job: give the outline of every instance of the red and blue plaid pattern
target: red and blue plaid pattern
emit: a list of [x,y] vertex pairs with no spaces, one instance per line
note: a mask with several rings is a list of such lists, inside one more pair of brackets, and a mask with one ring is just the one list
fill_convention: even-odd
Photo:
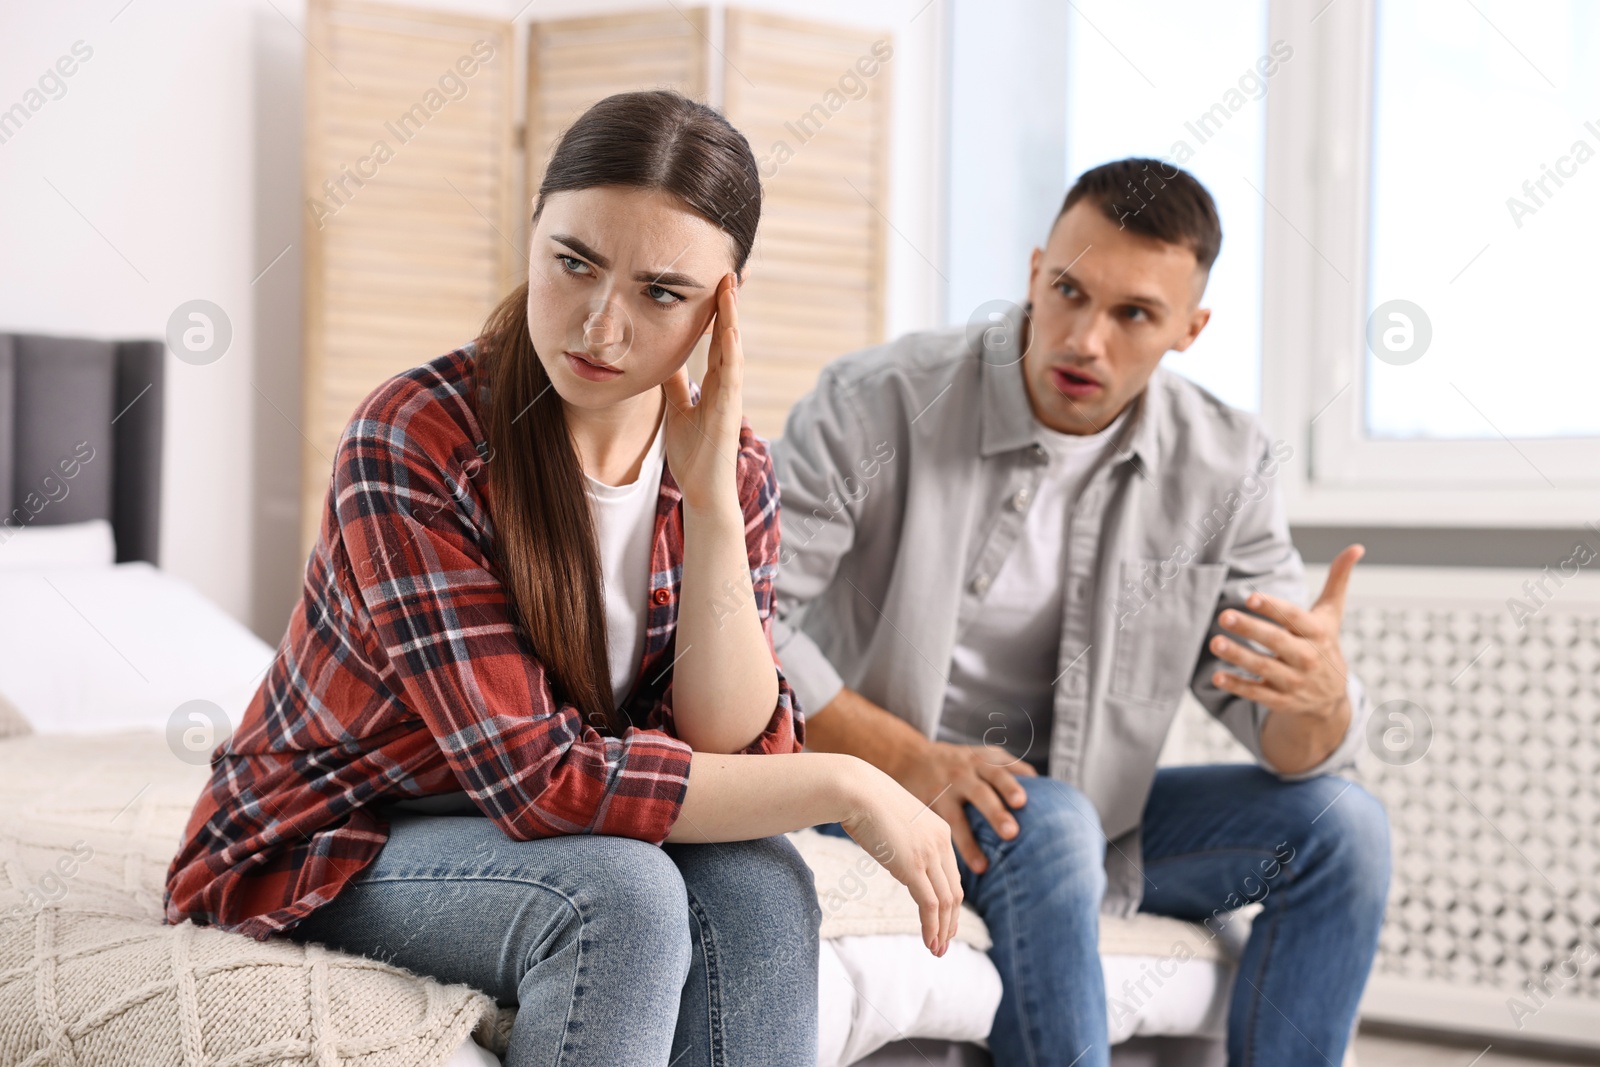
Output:
[[[669,470],[663,472],[656,514],[645,647],[636,681],[623,706],[634,725],[620,739],[585,725],[576,706],[559,698],[520,626],[496,569],[484,437],[477,418],[472,344],[387,380],[362,402],[340,439],[319,535],[307,565],[303,595],[266,676],[233,736],[212,756],[212,778],[196,804],[167,878],[166,921],[190,919],[265,940],[330,900],[384,847],[388,825],[375,804],[462,790],[511,838],[521,840],[577,833],[611,834],[659,844],[677,819],[687,784],[691,749],[673,730],[672,683],[683,538],[681,494]],[[739,435],[738,478],[756,606],[771,645],[773,587],[779,550],[778,489],[765,442],[744,421]],[[789,753],[803,745],[803,718],[780,666],[778,699],[771,720],[746,753]]]

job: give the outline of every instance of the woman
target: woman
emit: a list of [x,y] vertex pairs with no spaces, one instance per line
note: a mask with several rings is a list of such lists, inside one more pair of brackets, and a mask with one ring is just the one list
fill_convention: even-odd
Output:
[[[709,107],[660,91],[614,95],[580,116],[555,149],[534,206],[528,281],[497,308],[477,342],[386,381],[361,404],[343,435],[302,601],[263,685],[215,765],[169,873],[166,914],[266,938],[276,933],[373,956],[520,1004],[506,1064],[806,1063],[815,1060],[817,905],[810,873],[781,833],[837,820],[913,892],[929,950],[942,955],[954,932],[961,893],[947,826],[883,773],[855,758],[800,752],[804,721],[770,647],[778,494],[765,444],[742,418],[737,289],[761,212],[757,168],[745,138]],[[684,366],[698,337],[712,333],[703,388],[692,387]]]

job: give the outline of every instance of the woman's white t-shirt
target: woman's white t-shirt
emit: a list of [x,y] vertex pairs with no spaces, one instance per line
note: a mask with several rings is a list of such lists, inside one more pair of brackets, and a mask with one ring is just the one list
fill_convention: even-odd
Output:
[[643,655],[655,517],[665,457],[664,417],[662,418],[634,482],[612,487],[585,474],[586,487],[593,508],[606,606],[608,659],[615,707],[620,707],[633,684]]
[[[655,515],[665,457],[664,416],[634,482],[621,486],[609,486],[584,474],[595,520],[607,617],[607,641],[614,710],[623,703],[634,681],[643,653]],[[479,811],[465,791],[403,799],[392,804],[398,809],[433,814],[473,814]]]

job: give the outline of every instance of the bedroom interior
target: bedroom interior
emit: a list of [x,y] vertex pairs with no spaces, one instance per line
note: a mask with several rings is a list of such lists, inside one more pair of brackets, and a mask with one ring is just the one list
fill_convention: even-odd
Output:
[[[1600,1063],[1600,576],[1600,423],[1581,401],[1598,384],[1573,315],[1534,315],[1528,304],[1581,307],[1599,199],[1582,165],[1600,139],[1572,116],[1600,119],[1600,21],[1580,3],[1231,0],[1204,14],[1172,2],[912,0],[760,0],[712,5],[632,0],[98,0],[79,9],[17,12],[0,57],[42,90],[0,89],[0,189],[24,209],[0,222],[0,481],[0,858],[0,1063],[249,1062],[498,1065],[513,1015],[483,994],[340,953],[161,922],[162,880],[208,762],[258,687],[297,600],[340,432],[358,401],[387,377],[461,345],[526,274],[527,206],[558,132],[601,96],[662,85],[715,105],[748,135],[761,167],[765,210],[744,302],[746,415],[768,439],[835,356],[914,329],[976,324],[1024,291],[1026,255],[1076,173],[1115,155],[1170,155],[1214,187],[1228,238],[1210,290],[1216,335],[1166,363],[1263,420],[1289,456],[1277,478],[1313,590],[1343,544],[1365,543],[1344,622],[1345,652],[1376,706],[1356,780],[1388,807],[1396,857],[1388,911],[1347,1065]],[[823,907],[819,1067],[977,1067],[1002,992],[982,920],[969,906],[949,956],[928,958],[910,897],[852,842],[797,831]],[[1230,982],[1256,903],[1213,927],[1144,915],[1101,923],[1115,1067],[1221,1065]],[[1250,756],[1187,698],[1160,763],[1244,762]],[[1397,307],[1409,332],[1401,355],[1382,332]],[[1478,109],[1479,130],[1440,103],[1452,93]],[[1435,174],[1442,151],[1461,156],[1448,182]]]

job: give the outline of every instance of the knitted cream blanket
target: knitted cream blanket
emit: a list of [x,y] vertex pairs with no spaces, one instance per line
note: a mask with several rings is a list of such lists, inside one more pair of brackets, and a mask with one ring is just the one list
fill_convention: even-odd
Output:
[[[920,934],[920,916],[910,892],[852,841],[805,829],[788,835],[814,873],[822,916],[821,933],[824,938],[879,934]],[[1142,913],[1131,918],[1102,915],[1100,919],[1100,954],[1225,961],[1233,959],[1243,931],[1228,937],[1217,937],[1204,925]],[[986,952],[991,945],[991,936],[982,919],[969,904],[963,903],[956,938]],[[1232,925],[1247,929],[1249,920],[1239,919]]]
[[162,925],[164,874],[208,769],[176,760],[160,734],[144,732],[90,737],[16,736],[0,741],[0,1064],[24,1067],[159,1064],[186,1067],[263,1067],[267,1065],[435,1067],[472,1033],[484,1046],[502,1051],[510,1014],[499,1012],[489,997],[464,985],[445,985],[378,962],[278,939],[266,942],[191,924]]
[[[267,942],[190,924],[162,925],[164,874],[208,770],[178,761],[155,731],[87,736],[31,735],[0,698],[0,1064],[28,1066],[162,1063],[194,1067],[252,1067],[271,1063],[326,1067],[436,1067],[471,1033],[485,1047],[502,1052],[515,1009],[497,1009],[489,997],[464,985],[447,985],[374,961],[275,938]],[[853,842],[805,829],[789,836],[815,873],[824,937],[871,934],[919,934],[920,918],[908,891]],[[1142,916],[1131,921],[1102,920],[1102,951],[1168,955],[1181,940],[1200,958],[1224,958],[1202,927]],[[964,905],[957,937],[983,951],[990,936],[976,912]]]

